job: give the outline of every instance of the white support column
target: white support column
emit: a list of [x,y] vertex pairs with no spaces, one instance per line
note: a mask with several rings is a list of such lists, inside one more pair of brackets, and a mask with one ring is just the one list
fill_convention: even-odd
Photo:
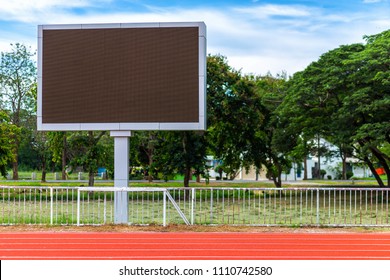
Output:
[[[114,188],[123,188],[128,187],[129,181],[129,138],[131,135],[131,131],[111,131],[109,136],[114,137]],[[120,191],[114,193],[114,224],[128,224],[128,196],[127,192],[118,192]]]

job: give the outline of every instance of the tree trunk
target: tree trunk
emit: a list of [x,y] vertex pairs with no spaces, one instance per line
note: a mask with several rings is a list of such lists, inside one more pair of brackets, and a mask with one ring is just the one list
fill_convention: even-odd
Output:
[[94,172],[92,171],[90,171],[88,177],[89,178],[88,181],[88,186],[94,186]]
[[12,164],[13,178],[13,180],[17,180],[19,179],[18,172],[18,160],[19,144],[18,135],[14,135],[13,137],[14,145],[13,153],[14,157]]
[[282,188],[282,181],[281,177],[282,173],[282,169],[279,165],[278,167],[278,182],[276,186],[279,188]]
[[66,146],[67,142],[66,138],[66,134],[64,131],[63,136],[63,140],[62,157],[62,180],[66,180],[67,179],[66,168]]
[[[272,177],[274,184],[276,188],[281,188],[282,186],[282,178],[281,180],[282,174],[282,167],[278,164],[276,160],[274,160],[274,164],[276,168],[276,172],[274,168],[272,172]],[[272,168],[272,164],[270,167]]]
[[[14,144],[13,151],[13,156],[14,156],[12,164],[12,170],[13,174],[12,178],[13,180],[17,180],[19,179],[18,172],[18,162],[19,142],[19,138],[18,140],[19,135],[15,134],[12,136],[13,144]],[[20,127],[19,124],[19,113],[20,107],[21,106],[17,107],[17,103],[13,103],[16,101],[12,101],[12,107],[14,112],[11,117],[11,121],[16,127]],[[17,110],[15,109],[19,109],[19,110]]]
[[18,172],[18,155],[15,155],[15,158],[12,164],[13,176],[13,180],[17,180],[19,179]]
[[320,161],[321,153],[320,141],[320,137],[318,134],[318,140],[317,138],[318,144],[317,142],[318,147],[317,145],[318,153],[318,171],[317,178],[320,179],[321,179],[321,159]]
[[274,184],[276,188],[280,188],[282,187],[281,176],[281,175],[277,176],[273,176],[273,178]]
[[377,173],[373,164],[368,158],[369,157],[364,157],[364,161],[366,162],[375,178],[377,180],[379,187],[385,187],[384,183],[380,177]]
[[381,152],[373,147],[371,148],[370,146],[370,149],[378,160],[380,164],[381,164],[384,169],[388,179],[387,182],[387,186],[390,186],[389,178],[390,170],[389,165],[387,163],[386,159]]
[[44,156],[42,156],[42,171],[41,182],[44,183],[46,182],[46,160]]
[[304,173],[303,180],[307,180],[308,178],[307,167],[308,169],[307,164],[307,156],[305,156],[304,159]]
[[42,175],[41,181],[42,183],[46,183],[46,174],[47,174],[46,170],[42,170],[42,172],[41,177]]
[[223,170],[224,169],[220,168],[218,174],[219,172],[220,180],[224,179],[223,178]]
[[191,168],[186,168],[184,175],[184,187],[188,188],[189,187],[189,183],[191,176]]
[[149,160],[148,176],[148,181],[149,183],[153,181],[153,177],[151,172],[152,170],[153,159],[153,155],[148,153],[147,153]]
[[46,174],[47,174],[46,170],[42,170],[42,176],[41,181],[42,183],[46,183]]
[[[186,164],[186,167],[184,173],[184,187],[188,188],[189,187],[189,183],[191,175],[191,167]],[[184,131],[183,134],[182,142],[183,152],[186,156],[187,152],[187,141],[188,137],[187,132]]]
[[387,173],[387,187],[390,188],[390,173]]
[[347,180],[347,170],[346,161],[346,157],[344,156],[342,156],[342,180]]

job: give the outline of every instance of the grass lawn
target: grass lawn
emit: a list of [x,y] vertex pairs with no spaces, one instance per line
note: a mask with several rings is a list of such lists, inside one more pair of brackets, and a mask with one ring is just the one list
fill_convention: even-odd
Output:
[[[53,186],[72,187],[87,186],[87,174],[84,173],[83,180],[79,182],[77,173],[70,174],[68,180],[66,181],[59,180],[55,181],[54,173],[47,173],[46,179],[50,182],[45,183],[41,183],[41,171],[18,171],[20,180],[16,181],[8,180],[5,178],[0,178],[0,185],[7,186]],[[377,182],[371,178],[363,178],[365,179],[343,181],[333,180],[316,180],[292,181],[284,182],[283,187],[336,187],[340,186],[345,187],[373,187],[377,186]],[[209,184],[205,182],[199,183],[191,182],[189,187],[215,187],[238,188],[273,188],[274,186],[273,182],[269,180],[251,181],[242,181],[238,180],[232,181],[223,181],[210,180]],[[177,177],[177,180],[166,182],[157,181],[150,183],[146,181],[130,181],[129,185],[135,187],[183,187],[183,181],[179,179],[182,177]],[[95,186],[112,186],[114,185],[112,180],[107,181],[98,176],[95,179]],[[36,173],[36,180],[31,180],[32,174],[34,172]],[[386,181],[387,177],[382,175],[382,179]]]

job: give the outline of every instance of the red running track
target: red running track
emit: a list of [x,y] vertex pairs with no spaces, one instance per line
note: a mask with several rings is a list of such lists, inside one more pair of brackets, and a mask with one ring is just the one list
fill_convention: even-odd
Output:
[[25,233],[20,232],[16,233],[0,233],[0,260],[48,260],[52,259],[59,260],[111,260],[207,260],[337,260],[341,259],[356,260],[363,260],[372,259],[377,260],[390,259],[390,234],[354,233],[334,234],[312,233],[199,233],[192,232],[180,233],[133,232],[129,233],[63,233],[43,232]]

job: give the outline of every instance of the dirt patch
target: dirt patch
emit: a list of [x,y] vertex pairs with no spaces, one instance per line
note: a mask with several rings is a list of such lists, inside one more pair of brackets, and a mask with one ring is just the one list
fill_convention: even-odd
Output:
[[390,233],[390,228],[374,228],[362,227],[340,228],[305,227],[301,228],[285,227],[265,227],[233,226],[222,225],[220,226],[202,226],[170,225],[165,227],[156,225],[140,226],[114,225],[92,226],[56,226],[34,225],[5,225],[0,227],[0,233],[15,232],[259,232],[268,233],[272,232],[276,233],[280,232],[299,233],[366,233]]

